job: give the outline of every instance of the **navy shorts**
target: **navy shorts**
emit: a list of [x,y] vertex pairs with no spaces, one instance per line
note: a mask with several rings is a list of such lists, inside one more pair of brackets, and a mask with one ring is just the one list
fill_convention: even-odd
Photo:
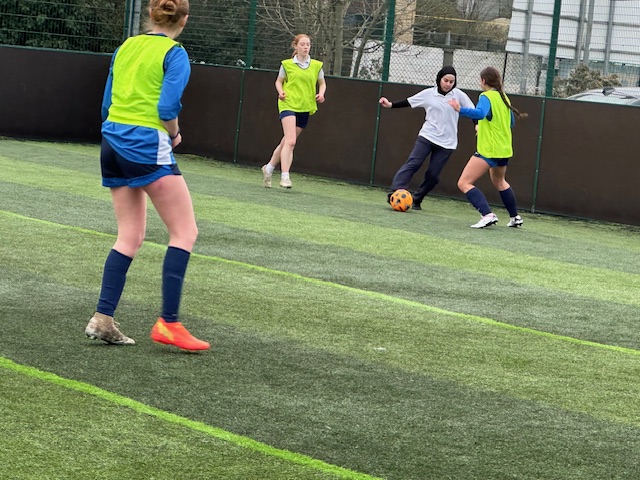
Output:
[[307,112],[296,112],[288,110],[283,110],[285,111],[280,112],[279,117],[281,121],[285,117],[295,115],[296,117],[296,127],[303,129],[307,126],[310,114]]
[[481,158],[487,162],[491,168],[498,167],[507,166],[510,159],[511,158],[488,158],[482,155],[477,152],[475,152],[474,156]]
[[103,138],[101,145],[101,157],[100,155],[102,178],[102,185],[106,187],[115,187],[128,186],[132,188],[145,186],[164,176],[171,175],[182,175],[177,164],[165,165],[138,163],[127,160],[116,152],[107,141]]

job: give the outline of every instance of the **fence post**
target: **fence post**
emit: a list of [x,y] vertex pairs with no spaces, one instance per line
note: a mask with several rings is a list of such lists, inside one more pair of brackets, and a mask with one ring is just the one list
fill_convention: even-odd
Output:
[[257,0],[253,0],[251,1],[247,43],[245,58],[245,68],[252,68],[253,57],[254,51],[256,19],[257,13]]
[[453,66],[454,54],[454,48],[444,47],[443,50],[443,67],[446,66]]
[[126,0],[125,5],[124,19],[122,37],[123,42],[129,36],[128,34],[130,22],[130,18],[132,6],[132,1],[134,0]]
[[555,74],[555,66],[557,47],[560,16],[562,0],[555,0],[552,24],[549,53],[546,77],[546,90],[545,94],[548,98],[553,96],[553,86]]
[[138,35],[139,31],[141,8],[141,0],[126,0],[125,9],[124,36],[123,40],[132,36]]
[[610,66],[609,66],[611,50],[611,43],[613,30],[613,26],[615,13],[615,7],[616,3],[615,0],[611,0],[609,6],[608,18],[606,34],[605,47],[604,59],[603,74],[608,76]]
[[521,61],[520,82],[520,93],[526,95],[529,59],[530,40],[533,11],[534,0],[528,0],[525,21],[525,29],[523,41],[523,52]]
[[236,120],[236,129],[234,142],[233,155],[233,163],[238,163],[238,152],[240,131],[244,97],[245,79],[247,69],[243,68],[241,72],[240,91],[238,108],[238,112]]
[[389,0],[389,4],[388,9],[385,26],[384,40],[385,46],[383,60],[382,81],[386,82],[389,78],[389,72],[391,51],[393,39],[395,20],[395,8],[396,4],[395,0]]

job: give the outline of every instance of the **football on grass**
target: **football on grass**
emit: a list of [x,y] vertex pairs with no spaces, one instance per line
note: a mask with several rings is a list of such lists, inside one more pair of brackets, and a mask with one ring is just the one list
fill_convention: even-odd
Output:
[[412,204],[412,197],[411,193],[407,190],[403,189],[399,189],[392,193],[390,199],[390,203],[392,208],[397,211],[404,212],[411,208]]

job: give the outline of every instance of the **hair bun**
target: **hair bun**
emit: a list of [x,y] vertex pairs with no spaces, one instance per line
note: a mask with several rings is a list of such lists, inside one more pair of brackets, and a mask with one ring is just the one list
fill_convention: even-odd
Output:
[[149,0],[150,21],[146,26],[151,30],[154,26],[169,27],[173,28],[173,26],[178,25],[189,12],[189,0]]
[[159,7],[163,13],[169,15],[173,15],[177,12],[178,8],[174,0],[160,0],[159,5]]

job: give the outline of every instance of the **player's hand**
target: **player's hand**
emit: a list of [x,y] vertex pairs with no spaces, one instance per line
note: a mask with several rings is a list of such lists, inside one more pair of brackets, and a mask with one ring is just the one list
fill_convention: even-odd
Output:
[[381,97],[379,101],[379,102],[383,107],[387,108],[391,108],[392,104],[386,97]]
[[324,95],[318,94],[317,94],[315,98],[318,103],[324,103],[325,99]]
[[448,101],[449,105],[453,107],[458,113],[460,110],[460,105],[457,99],[451,99],[449,100]]
[[278,93],[278,98],[281,100],[285,100],[286,96],[286,92],[282,91],[281,93]]
[[178,133],[176,137],[172,139],[172,149],[175,149],[182,141],[182,137],[181,133]]

